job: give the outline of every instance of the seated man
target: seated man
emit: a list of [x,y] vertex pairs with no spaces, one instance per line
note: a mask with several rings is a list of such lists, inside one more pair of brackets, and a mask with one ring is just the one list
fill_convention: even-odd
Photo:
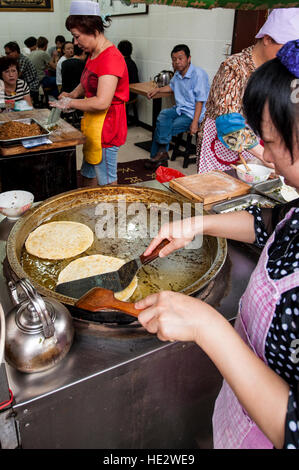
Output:
[[151,150],[151,159],[145,163],[145,167],[151,169],[156,169],[158,166],[166,163],[169,157],[168,152],[169,144],[173,136],[189,130],[191,134],[195,134],[198,130],[199,124],[203,118],[205,111],[205,105],[209,92],[209,81],[207,73],[201,68],[192,65],[189,47],[183,44],[174,47],[171,53],[172,62],[175,73],[169,85],[159,88],[155,88],[148,93],[148,98],[152,98],[158,93],[169,92],[173,92],[176,104],[171,108],[163,109],[158,116]]
[[39,37],[37,40],[37,49],[31,52],[30,59],[35,66],[38,74],[39,81],[43,88],[49,88],[49,94],[57,98],[59,94],[58,89],[56,83],[56,77],[50,76],[48,73],[48,68],[50,67],[55,70],[57,65],[58,59],[57,55],[53,54],[52,58],[46,51],[48,46],[48,39],[44,37]]

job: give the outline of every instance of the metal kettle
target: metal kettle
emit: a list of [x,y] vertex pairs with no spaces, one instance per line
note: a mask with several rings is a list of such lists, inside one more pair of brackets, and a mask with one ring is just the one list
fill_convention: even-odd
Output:
[[8,364],[22,372],[31,373],[44,371],[54,366],[65,357],[69,351],[73,341],[74,335],[74,330],[72,318],[66,307],[54,299],[46,298],[42,298],[27,279],[22,279],[15,282],[9,280],[8,285],[13,302],[15,306],[8,314],[6,318],[6,333],[5,358]]
[[154,81],[157,85],[158,87],[162,87],[168,85],[170,82],[174,74],[172,71],[162,70],[164,71],[162,71],[154,77]]

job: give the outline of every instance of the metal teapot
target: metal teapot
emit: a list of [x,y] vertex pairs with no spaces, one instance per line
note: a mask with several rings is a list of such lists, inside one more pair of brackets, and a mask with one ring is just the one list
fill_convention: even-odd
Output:
[[157,85],[158,87],[162,87],[168,85],[174,74],[172,71],[162,70],[164,71],[162,71],[154,77],[154,81]]
[[23,372],[30,373],[44,371],[54,366],[66,356],[72,344],[74,336],[74,329],[71,315],[65,306],[54,299],[46,298],[42,298],[27,279],[22,279],[16,282],[9,281],[8,285],[13,302],[15,306],[9,313],[6,318],[6,333],[5,356],[7,362],[13,367]]

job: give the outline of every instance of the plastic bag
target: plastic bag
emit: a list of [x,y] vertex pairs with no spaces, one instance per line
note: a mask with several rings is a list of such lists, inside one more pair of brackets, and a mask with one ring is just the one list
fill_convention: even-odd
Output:
[[185,175],[179,171],[174,169],[162,166],[159,166],[155,173],[156,174],[156,178],[158,182],[163,183],[168,182],[176,178],[184,177]]

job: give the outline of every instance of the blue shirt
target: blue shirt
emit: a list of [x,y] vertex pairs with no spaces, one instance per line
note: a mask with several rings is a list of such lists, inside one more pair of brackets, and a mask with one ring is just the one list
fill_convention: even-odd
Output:
[[196,102],[203,102],[203,104],[199,122],[203,119],[205,112],[205,104],[207,100],[210,88],[208,75],[202,68],[193,66],[191,63],[184,77],[177,71],[175,73],[169,84],[173,91],[176,103],[175,107],[178,115],[185,114],[193,120],[195,109]]

